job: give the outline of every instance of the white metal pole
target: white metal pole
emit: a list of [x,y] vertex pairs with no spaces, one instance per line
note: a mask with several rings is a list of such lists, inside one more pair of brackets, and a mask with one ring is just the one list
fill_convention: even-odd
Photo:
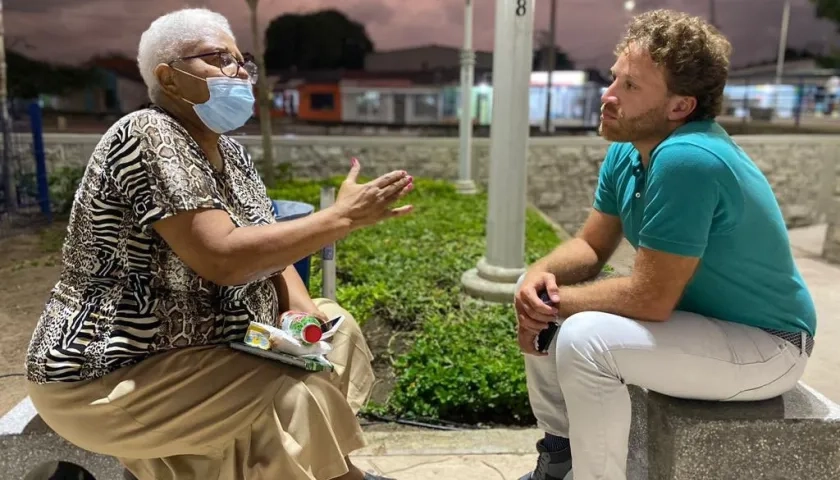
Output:
[[[335,245],[334,243],[323,248],[321,252],[322,284],[322,297],[336,301],[336,276],[335,253]],[[325,187],[321,187],[320,200],[320,206],[321,210],[329,207],[334,204],[335,196],[335,191],[334,187]]]
[[468,293],[486,300],[501,302],[512,302],[516,281],[525,270],[524,257],[528,143],[530,128],[529,116],[530,82],[533,53],[534,0],[496,0],[496,17],[493,68],[493,106],[491,130],[489,196],[487,223],[486,253],[475,269],[466,272],[461,279]]
[[472,99],[474,79],[475,54],[473,48],[473,0],[465,0],[464,19],[464,32],[463,47],[460,60],[461,64],[461,111],[459,129],[460,140],[459,157],[459,174],[456,188],[459,193],[466,194],[474,194],[477,190],[471,173],[473,124],[472,117]]

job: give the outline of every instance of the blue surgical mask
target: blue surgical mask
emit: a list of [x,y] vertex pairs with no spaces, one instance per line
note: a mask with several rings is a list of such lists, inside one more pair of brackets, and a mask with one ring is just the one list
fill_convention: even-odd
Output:
[[[209,129],[218,134],[223,134],[242,127],[252,115],[255,101],[251,84],[249,80],[239,78],[219,77],[206,77],[209,93],[209,100],[200,104],[193,104],[193,108],[199,118]],[[185,99],[189,103],[193,103]]]

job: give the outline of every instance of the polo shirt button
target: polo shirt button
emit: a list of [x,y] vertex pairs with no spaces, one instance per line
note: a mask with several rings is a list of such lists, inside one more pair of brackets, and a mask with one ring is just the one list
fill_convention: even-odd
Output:
[[641,194],[638,192],[635,193],[635,198],[637,198],[637,199],[641,197]]

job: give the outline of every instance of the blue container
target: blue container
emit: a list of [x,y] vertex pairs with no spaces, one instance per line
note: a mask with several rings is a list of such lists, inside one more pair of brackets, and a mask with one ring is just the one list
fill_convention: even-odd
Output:
[[[272,200],[275,217],[278,222],[288,221],[304,217],[310,215],[315,211],[315,207],[309,203],[281,200]],[[294,264],[295,267],[307,288],[309,288],[311,264],[311,255],[305,257]]]

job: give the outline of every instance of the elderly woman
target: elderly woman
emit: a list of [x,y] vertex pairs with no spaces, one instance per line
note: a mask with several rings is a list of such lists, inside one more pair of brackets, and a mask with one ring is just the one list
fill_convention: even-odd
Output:
[[[60,435],[84,449],[117,457],[138,479],[303,480],[379,478],[358,470],[347,455],[365,444],[355,415],[368,398],[373,380],[370,351],[351,316],[332,301],[312,300],[295,269],[286,267],[360,228],[410,212],[410,206],[393,209],[393,204],[412,189],[412,178],[402,171],[394,171],[366,184],[355,183],[360,166],[355,160],[333,206],[302,219],[276,224],[265,188],[244,148],[224,134],[242,126],[253,112],[252,85],[257,74],[253,64],[243,59],[226,18],[201,8],[173,12],[154,21],[140,39],[138,61],[154,107],[129,114],[109,129],[95,149],[75,199],[63,253],[63,270],[34,333],[27,357],[28,390],[41,417]],[[335,372],[313,373],[231,349],[227,344],[242,339],[251,319],[276,325],[279,313],[289,309],[307,311],[326,319],[342,314],[346,320],[332,341]]]

